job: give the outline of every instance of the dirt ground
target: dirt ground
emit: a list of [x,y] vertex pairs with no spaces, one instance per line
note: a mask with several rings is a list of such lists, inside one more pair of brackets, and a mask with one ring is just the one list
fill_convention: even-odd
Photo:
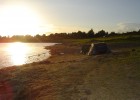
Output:
[[137,46],[125,47],[125,45],[119,48],[118,49],[119,45],[115,46],[111,43],[110,48],[114,51],[109,54],[90,56],[80,54],[80,47],[82,46],[76,45],[57,45],[53,47],[46,47],[51,50],[52,56],[48,59],[44,61],[25,65],[6,68],[0,70],[0,100],[139,100],[140,96],[140,69],[139,64],[140,66],[140,50],[139,45]]

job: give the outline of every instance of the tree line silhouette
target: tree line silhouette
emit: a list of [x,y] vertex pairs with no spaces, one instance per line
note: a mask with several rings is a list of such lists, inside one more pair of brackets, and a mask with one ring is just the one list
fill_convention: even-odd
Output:
[[38,34],[34,36],[28,35],[15,35],[11,37],[7,36],[0,36],[0,42],[18,42],[16,41],[25,42],[50,42],[63,39],[85,39],[92,38],[107,37],[119,36],[132,35],[140,35],[140,30],[136,31],[122,33],[118,33],[114,32],[109,33],[103,30],[98,31],[100,32],[95,33],[92,28],[91,30],[90,30],[87,32],[77,31],[79,32],[65,33],[57,33],[51,34],[47,36],[46,34],[40,35]]

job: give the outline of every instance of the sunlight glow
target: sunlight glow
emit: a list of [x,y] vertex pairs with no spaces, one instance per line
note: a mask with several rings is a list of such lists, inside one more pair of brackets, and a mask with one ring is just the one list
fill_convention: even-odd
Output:
[[25,57],[26,53],[31,49],[24,43],[16,42],[15,43],[11,43],[11,45],[9,45],[9,48],[8,46],[7,50],[11,56],[11,60],[14,65],[20,65],[26,63],[26,58]]
[[[44,32],[52,31],[49,29],[49,25],[45,24],[44,24],[42,19],[39,15],[39,14],[35,12],[36,11],[27,6],[23,5],[10,5],[2,7],[2,9],[0,9],[0,34],[12,36],[13,35],[23,35],[27,34],[34,35]],[[45,29],[44,27],[45,25]]]

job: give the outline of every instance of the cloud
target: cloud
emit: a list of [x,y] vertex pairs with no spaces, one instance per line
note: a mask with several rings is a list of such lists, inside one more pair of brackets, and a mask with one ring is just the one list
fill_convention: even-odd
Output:
[[117,25],[117,31],[120,32],[125,32],[134,31],[138,31],[140,28],[140,23],[120,23],[118,24]]

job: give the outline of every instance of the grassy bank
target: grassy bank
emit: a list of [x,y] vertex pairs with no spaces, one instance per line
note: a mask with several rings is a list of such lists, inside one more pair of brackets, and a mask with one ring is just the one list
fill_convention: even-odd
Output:
[[[0,87],[2,88],[6,85],[5,89],[9,91],[2,92],[4,97],[2,98],[12,98],[16,100],[139,100],[140,96],[140,84],[139,86],[140,80],[140,46],[136,43],[132,44],[120,43],[109,43],[110,48],[112,49],[113,53],[109,54],[100,55],[92,56],[83,55],[79,54],[80,48],[81,45],[88,42],[78,42],[84,40],[78,40],[73,43],[70,43],[61,45],[57,45],[53,47],[48,48],[51,49],[53,56],[48,59],[48,60],[36,63],[29,64],[10,68],[0,69]],[[92,40],[87,40],[90,41]]]

